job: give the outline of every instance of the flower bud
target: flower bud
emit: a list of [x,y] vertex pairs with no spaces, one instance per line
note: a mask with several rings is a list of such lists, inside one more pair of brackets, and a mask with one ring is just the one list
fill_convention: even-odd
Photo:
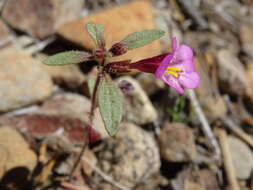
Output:
[[117,56],[125,54],[127,51],[127,46],[124,44],[119,42],[119,43],[114,44],[109,51],[112,53],[112,56]]

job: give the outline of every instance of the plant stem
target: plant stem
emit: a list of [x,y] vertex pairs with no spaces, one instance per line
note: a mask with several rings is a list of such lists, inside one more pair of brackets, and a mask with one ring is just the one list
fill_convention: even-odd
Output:
[[[94,88],[92,95],[92,99],[90,112],[89,119],[89,125],[86,127],[91,128],[92,128],[93,124],[95,108],[96,108],[96,100],[98,87],[101,80],[103,76],[103,74],[104,73],[100,72],[97,77],[96,80]],[[77,159],[74,164],[71,170],[69,177],[69,179],[72,179],[74,173],[80,162],[83,155],[85,151],[85,150],[89,144],[90,130],[88,129],[89,130],[85,130],[85,135],[84,137],[85,141],[79,154]]]
[[90,114],[89,119],[89,123],[92,128],[93,125],[94,113],[96,106],[96,100],[98,87],[101,80],[103,76],[103,73],[100,72],[97,77],[96,80],[93,91],[92,95],[91,106]]

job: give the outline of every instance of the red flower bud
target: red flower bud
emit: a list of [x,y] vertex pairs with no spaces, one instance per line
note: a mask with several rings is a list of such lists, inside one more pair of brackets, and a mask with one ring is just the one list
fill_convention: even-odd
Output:
[[162,61],[168,54],[166,53],[167,54],[162,54],[157,56],[145,59],[132,63],[129,65],[129,69],[136,69],[142,71],[142,72],[155,73],[155,72],[159,65]]
[[125,54],[127,51],[127,46],[124,44],[119,42],[119,43],[114,44],[109,51],[112,53],[112,56],[117,56]]

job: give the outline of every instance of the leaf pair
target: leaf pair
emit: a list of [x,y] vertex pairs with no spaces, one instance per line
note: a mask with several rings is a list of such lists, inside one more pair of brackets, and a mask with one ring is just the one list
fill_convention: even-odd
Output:
[[[141,47],[154,41],[160,38],[164,35],[164,31],[160,30],[152,29],[154,30],[145,30],[137,32],[135,32],[127,36],[122,40],[119,43],[123,44],[126,48],[128,50],[130,50]],[[83,62],[88,61],[92,56],[90,54],[83,51],[66,51],[49,57],[45,62],[44,60],[44,64],[54,66],[60,66],[70,64],[74,64]],[[92,22],[90,22],[86,24],[86,29],[89,34],[93,40],[95,44],[99,47],[104,47],[105,45],[104,33],[104,29],[102,25],[100,24],[95,24]]]

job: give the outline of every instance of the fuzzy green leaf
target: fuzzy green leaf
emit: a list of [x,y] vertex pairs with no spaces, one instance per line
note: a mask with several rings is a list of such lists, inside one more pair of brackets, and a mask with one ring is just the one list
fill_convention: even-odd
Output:
[[123,98],[120,89],[115,86],[113,82],[111,82],[103,80],[100,84],[98,94],[98,104],[101,115],[105,125],[105,127],[109,135],[112,136],[119,130],[120,123],[122,119],[123,111]]
[[151,30],[145,30],[133,33],[129,35],[120,42],[127,46],[127,50],[130,50],[144,46],[162,37],[165,33],[164,31],[160,30],[153,29]]
[[102,25],[100,24],[96,24],[92,22],[90,22],[86,24],[86,29],[90,36],[93,40],[95,44],[99,46],[103,46],[105,42],[104,35],[104,29]]
[[51,56],[43,62],[44,64],[52,66],[60,66],[69,64],[73,64],[82,62],[87,61],[90,55],[90,54],[87,53],[82,51],[68,51],[60,53]]

